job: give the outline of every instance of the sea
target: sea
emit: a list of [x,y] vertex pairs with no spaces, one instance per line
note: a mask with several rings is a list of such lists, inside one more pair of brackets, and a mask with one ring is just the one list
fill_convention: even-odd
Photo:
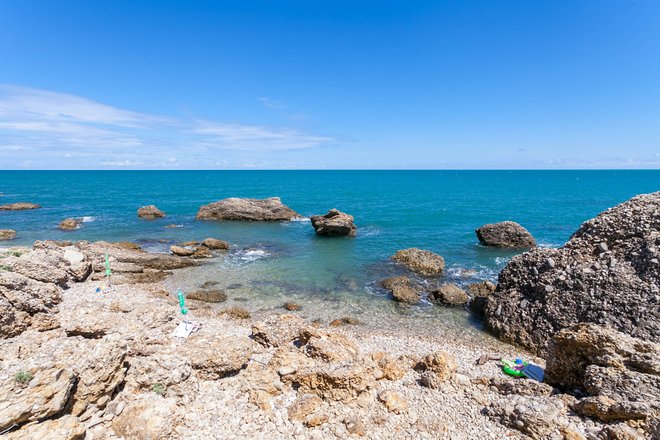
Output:
[[[462,286],[482,280],[496,281],[499,272],[516,252],[481,247],[473,230],[486,223],[513,220],[525,226],[543,247],[561,247],[581,223],[635,195],[660,190],[660,170],[576,171],[357,171],[0,171],[0,203],[29,202],[41,204],[41,209],[26,211],[0,211],[0,229],[16,229],[17,238],[0,246],[31,245],[36,239],[133,241],[149,252],[168,252],[170,244],[213,237],[228,241],[232,250],[198,267],[181,270],[165,282],[173,294],[179,289],[190,292],[199,288],[206,281],[213,281],[230,296],[226,304],[244,307],[254,312],[278,311],[287,300],[301,304],[303,317],[325,321],[349,316],[379,330],[400,329],[446,337],[471,335],[475,338],[485,337],[480,321],[464,309],[450,309],[426,303],[409,307],[394,302],[378,283],[384,278],[406,273],[388,258],[398,250],[414,246],[441,254],[446,262],[445,276],[432,282],[452,282]],[[228,197],[262,198],[279,196],[284,203],[304,217],[290,222],[219,222],[194,220],[199,206]],[[308,217],[325,213],[333,207],[353,215],[358,229],[356,238],[332,238],[316,236]],[[165,218],[152,221],[137,219],[137,208],[153,204],[167,213]],[[69,216],[83,219],[82,228],[68,232],[58,230],[58,223]]]

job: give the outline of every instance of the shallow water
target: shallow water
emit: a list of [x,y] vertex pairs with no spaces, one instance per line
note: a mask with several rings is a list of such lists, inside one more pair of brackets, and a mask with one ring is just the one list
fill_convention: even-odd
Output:
[[[164,252],[175,242],[216,237],[233,243],[229,254],[201,267],[181,271],[169,284],[189,291],[207,280],[220,280],[219,288],[229,288],[230,301],[254,310],[279,308],[284,300],[302,303],[308,316],[327,320],[349,315],[381,328],[408,327],[446,335],[468,333],[480,338],[479,326],[463,310],[450,310],[425,304],[412,308],[393,303],[377,286],[376,281],[401,271],[387,260],[398,249],[416,246],[443,254],[448,266],[443,280],[463,284],[484,279],[494,280],[513,253],[479,246],[473,230],[481,224],[511,219],[519,222],[533,234],[542,246],[561,246],[582,222],[636,194],[660,190],[660,171],[198,171],[104,172],[4,171],[0,173],[0,203],[24,201],[42,204],[43,208],[34,211],[0,212],[0,228],[16,229],[19,237],[10,244],[27,245],[38,239],[136,241],[149,251]],[[308,218],[334,207],[354,215],[359,229],[356,238],[317,238],[308,220],[276,223],[200,222],[193,219],[200,205],[231,196],[258,197],[280,196],[285,204]],[[169,214],[164,220],[144,221],[136,218],[137,207],[153,203]],[[85,217],[81,230],[61,232],[55,227],[65,217]]]

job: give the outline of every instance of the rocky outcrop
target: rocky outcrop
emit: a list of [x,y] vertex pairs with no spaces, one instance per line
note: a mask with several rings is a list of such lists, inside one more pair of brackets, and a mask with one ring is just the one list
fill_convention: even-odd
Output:
[[567,424],[565,406],[559,399],[549,399],[531,396],[524,396],[514,395],[507,399],[495,402],[485,410],[486,414],[504,425],[522,432],[533,439],[543,440],[553,438],[561,439],[566,437],[559,436],[553,437],[552,434],[559,431],[559,427]]
[[79,229],[82,222],[81,220],[73,218],[67,218],[59,223],[58,228],[62,230],[69,231]]
[[166,214],[154,205],[144,206],[139,208],[137,212],[138,217],[143,219],[152,220],[165,217]]
[[339,211],[336,209],[331,209],[327,214],[323,215],[312,216],[310,219],[313,227],[318,235],[333,236],[355,236],[357,229],[355,225],[353,216],[347,214]]
[[579,414],[606,422],[617,421],[639,420],[646,423],[647,429],[660,418],[660,345],[640,340],[608,328],[591,324],[580,324],[572,328],[560,331],[552,340],[549,346],[545,376],[546,382],[559,388],[570,391],[579,390],[587,396],[575,404],[573,408]]
[[16,236],[16,231],[11,229],[0,229],[0,241],[11,240],[15,238]]
[[247,221],[285,221],[300,217],[300,215],[283,204],[278,196],[265,199],[233,198],[225,199],[206,205],[200,207],[196,217],[199,220],[224,220]]
[[422,372],[420,381],[423,386],[434,389],[440,388],[442,383],[451,379],[456,372],[458,367],[455,357],[449,353],[443,351],[441,352],[433,353],[426,356],[415,365],[415,370]]
[[536,246],[536,242],[532,235],[523,227],[518,223],[511,221],[505,221],[500,223],[488,224],[479,227],[475,232],[481,244],[485,246],[490,246],[494,247],[519,249],[520,248],[528,248]]
[[195,250],[191,248],[173,245],[171,247],[170,245],[170,250],[174,255],[186,257],[188,256],[192,256],[195,252]]
[[490,296],[496,289],[496,285],[489,281],[481,281],[483,282],[472,283],[467,286],[467,291],[471,297],[469,304],[469,309],[478,316],[483,316],[484,314],[488,296]]
[[558,331],[581,322],[588,322],[608,326],[636,337],[657,342],[660,338],[660,192],[638,196],[607,211],[584,223],[565,245],[558,249],[535,249],[513,258],[500,274],[496,292],[489,297],[485,312],[486,325],[502,339],[542,352],[546,349],[547,342]]
[[8,210],[12,211],[21,210],[28,210],[37,209],[41,208],[41,206],[37,204],[22,202],[18,202],[16,203],[12,203],[8,204],[0,205],[0,211],[3,210]]
[[380,282],[383,288],[390,291],[396,301],[409,304],[416,304],[420,302],[422,295],[420,290],[410,278],[406,276],[399,276],[385,279]]
[[438,276],[442,274],[445,264],[443,257],[430,251],[416,248],[411,248],[397,251],[391,258],[393,260],[401,264],[411,271],[424,276]]
[[214,238],[206,238],[208,239],[203,240],[201,244],[203,246],[211,250],[229,250],[230,246],[228,242]]
[[436,303],[443,305],[457,307],[464,306],[468,301],[468,297],[465,291],[452,283],[448,283],[443,285],[436,289],[429,292],[429,300]]

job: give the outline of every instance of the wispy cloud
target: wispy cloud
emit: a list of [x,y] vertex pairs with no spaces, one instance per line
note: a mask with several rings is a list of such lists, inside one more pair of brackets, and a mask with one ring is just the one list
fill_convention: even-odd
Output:
[[287,108],[286,104],[280,101],[266,97],[261,97],[257,100],[266,108],[278,110]]
[[[314,148],[330,143],[333,138],[309,133],[297,128],[265,126],[217,121],[166,117],[118,108],[78,96],[20,86],[0,84],[0,152],[18,152],[39,151],[39,157],[16,157],[16,165],[29,160],[33,163],[43,161],[46,168],[51,157],[74,157],[89,161],[88,168],[99,164],[105,167],[184,166],[196,167],[214,163],[226,152],[263,153]],[[284,105],[278,101],[261,98],[262,103],[273,108]],[[1,159],[0,168],[11,167],[5,154]],[[186,161],[175,159],[186,157]]]

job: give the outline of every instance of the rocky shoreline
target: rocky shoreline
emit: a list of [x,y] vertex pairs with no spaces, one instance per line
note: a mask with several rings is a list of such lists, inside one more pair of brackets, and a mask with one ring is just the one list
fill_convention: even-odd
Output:
[[[635,198],[585,223],[562,249],[535,249],[514,258],[500,276],[497,287],[486,282],[470,285],[466,292],[453,285],[435,283],[444,271],[444,260],[437,254],[413,248],[398,252],[392,259],[412,274],[382,281],[397,301],[415,304],[425,295],[441,307],[469,306],[475,313],[485,312],[486,323],[504,340],[524,345],[543,357],[536,357],[515,345],[482,344],[406,332],[402,329],[376,330],[344,316],[327,323],[302,318],[300,304],[286,303],[280,312],[225,306],[226,294],[210,283],[189,296],[187,317],[202,326],[185,340],[172,335],[182,318],[174,293],[166,288],[166,281],[175,271],[199,265],[227,251],[229,244],[213,238],[172,247],[172,255],[147,253],[132,243],[40,241],[31,247],[0,250],[0,385],[6,398],[0,405],[0,433],[10,439],[51,439],[342,438],[474,439],[479,438],[587,439],[591,440],[660,438],[660,349],[658,343],[658,249],[660,237],[660,192]],[[547,370],[545,382],[504,376],[497,359],[522,357]],[[276,199],[248,200],[267,220],[297,215]],[[596,315],[555,314],[551,302],[564,297],[580,304],[591,298],[587,311],[596,310]],[[233,218],[226,210],[246,206],[236,199],[211,205],[207,219]],[[324,228],[342,228],[338,235],[353,235],[352,217],[332,211],[318,222],[342,218],[343,225],[323,224]],[[621,308],[609,305],[617,291],[637,302]],[[485,225],[498,233],[497,246],[511,226]],[[432,281],[423,289],[414,282],[420,275]],[[111,286],[106,285],[106,262],[112,269]],[[631,310],[638,316],[630,328]]]

